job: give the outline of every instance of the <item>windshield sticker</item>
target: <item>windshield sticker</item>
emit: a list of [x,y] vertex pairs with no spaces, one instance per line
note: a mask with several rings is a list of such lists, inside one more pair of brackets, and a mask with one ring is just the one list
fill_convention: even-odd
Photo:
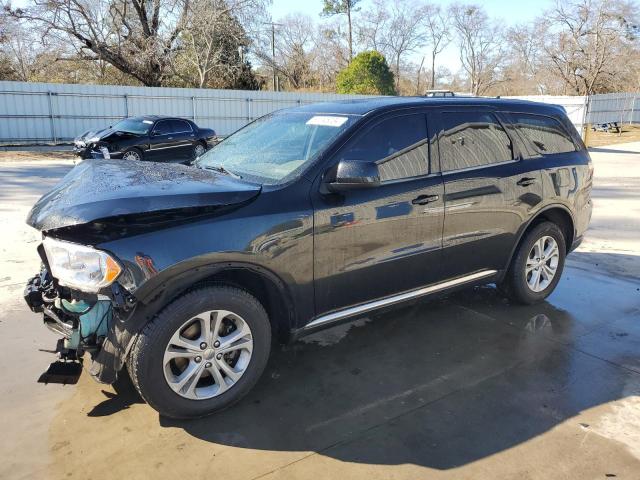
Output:
[[306,122],[307,125],[312,125],[334,127],[339,127],[343,125],[348,119],[348,117],[326,116],[315,116]]
[[143,123],[148,124],[153,124],[153,121],[147,120],[143,120]]

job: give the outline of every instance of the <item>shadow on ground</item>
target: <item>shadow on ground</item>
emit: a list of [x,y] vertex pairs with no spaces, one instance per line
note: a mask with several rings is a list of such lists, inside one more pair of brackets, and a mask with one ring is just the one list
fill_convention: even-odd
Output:
[[261,382],[248,397],[235,406],[211,417],[192,421],[177,421],[160,417],[161,426],[183,429],[196,438],[217,444],[250,449],[285,451],[314,451],[343,461],[394,465],[408,463],[448,470],[511,448],[533,438],[589,408],[640,393],[640,295],[637,282],[620,281],[568,268],[560,285],[548,302],[532,306],[510,305],[492,286],[466,290],[444,299],[397,309],[348,326],[340,326],[275,351]]

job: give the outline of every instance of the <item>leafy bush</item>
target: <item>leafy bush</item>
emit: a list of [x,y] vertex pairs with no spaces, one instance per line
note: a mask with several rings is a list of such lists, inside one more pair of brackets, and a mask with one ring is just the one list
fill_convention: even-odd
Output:
[[348,66],[339,73],[336,80],[337,88],[337,93],[346,94],[396,95],[394,84],[394,76],[389,67],[384,56],[376,51],[367,51],[359,54],[352,60]]

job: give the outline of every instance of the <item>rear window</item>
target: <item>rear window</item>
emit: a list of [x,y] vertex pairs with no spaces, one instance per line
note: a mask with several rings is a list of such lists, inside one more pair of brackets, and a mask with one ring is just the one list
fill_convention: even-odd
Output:
[[538,115],[515,113],[511,113],[514,124],[517,128],[533,145],[538,154],[547,155],[560,153],[573,152],[576,148],[570,136],[559,121],[551,117]]
[[442,128],[439,141],[442,167],[442,171],[448,171],[480,167],[512,160],[514,155],[511,140],[494,115],[487,112],[463,111],[465,112],[442,112]]

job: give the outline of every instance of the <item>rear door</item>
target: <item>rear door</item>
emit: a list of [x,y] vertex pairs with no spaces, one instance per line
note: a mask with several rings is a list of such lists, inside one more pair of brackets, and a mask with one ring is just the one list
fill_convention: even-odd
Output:
[[314,272],[317,315],[412,289],[438,281],[440,274],[440,254],[443,219],[443,187],[440,175],[429,168],[429,145],[425,113],[396,113],[368,123],[331,160],[335,166],[341,159],[374,161],[378,163],[381,177],[381,185],[377,187],[350,191],[339,194],[321,194],[317,184],[313,189],[314,219]]
[[195,133],[192,128],[190,123],[184,120],[178,119],[174,119],[170,121],[174,147],[171,151],[171,158],[175,159],[175,161],[183,161],[192,157],[193,145],[195,141]]
[[443,111],[435,115],[432,121],[438,125],[438,140],[440,163],[444,185],[445,215],[443,235],[443,268],[446,277],[451,278],[483,270],[500,270],[504,268],[509,258],[520,227],[542,201],[541,177],[538,162],[522,160],[523,145],[511,126],[495,112],[489,109],[484,110],[459,108]]

